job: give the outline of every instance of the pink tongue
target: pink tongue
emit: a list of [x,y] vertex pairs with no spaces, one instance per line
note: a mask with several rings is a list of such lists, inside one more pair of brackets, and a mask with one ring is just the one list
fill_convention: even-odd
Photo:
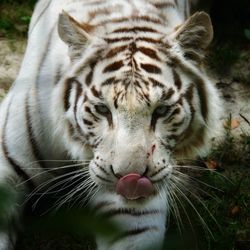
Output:
[[154,187],[149,179],[145,177],[141,177],[140,175],[135,173],[132,173],[122,177],[118,182],[116,186],[116,190],[117,194],[119,194],[123,196],[127,199],[132,200],[144,197],[147,197],[154,193]]

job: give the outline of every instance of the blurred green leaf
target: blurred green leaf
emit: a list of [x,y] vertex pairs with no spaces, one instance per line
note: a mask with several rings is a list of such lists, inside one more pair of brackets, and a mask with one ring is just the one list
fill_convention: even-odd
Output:
[[31,18],[32,17],[27,15],[25,16],[21,16],[21,18],[20,19],[24,22],[28,24],[30,22]]
[[94,233],[103,237],[108,238],[115,237],[120,231],[119,227],[108,220],[102,216],[96,216],[92,213],[86,208],[76,209],[66,210],[62,209],[55,213],[45,215],[40,217],[36,217],[32,216],[28,219],[28,232],[30,233],[39,231],[42,232],[68,232],[79,236],[83,235],[91,235]]
[[6,224],[7,223],[6,212],[10,210],[15,204],[17,200],[17,197],[11,188],[10,189],[7,185],[5,186],[1,185],[3,186],[0,186],[0,227],[4,227]]
[[244,32],[245,36],[249,41],[250,39],[250,29],[245,29]]

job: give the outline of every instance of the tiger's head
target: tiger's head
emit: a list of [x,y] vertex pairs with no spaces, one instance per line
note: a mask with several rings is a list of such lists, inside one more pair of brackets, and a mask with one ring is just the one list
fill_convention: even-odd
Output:
[[69,47],[70,68],[57,88],[57,110],[58,116],[57,125],[65,145],[73,159],[82,160],[90,159],[89,171],[93,181],[99,186],[120,194],[128,199],[136,199],[142,197],[148,197],[156,192],[155,186],[160,188],[166,185],[174,170],[176,161],[180,159],[190,159],[206,152],[211,138],[217,125],[219,100],[216,90],[203,71],[202,62],[204,51],[212,40],[213,32],[209,16],[203,12],[199,12],[190,17],[187,21],[173,29],[167,30],[162,20],[137,16],[105,23],[100,27],[78,22],[66,13],[62,13],[59,18],[59,36]]

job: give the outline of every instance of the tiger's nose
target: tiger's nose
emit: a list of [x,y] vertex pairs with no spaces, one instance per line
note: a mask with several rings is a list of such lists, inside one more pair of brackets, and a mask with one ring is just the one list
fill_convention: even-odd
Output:
[[152,183],[147,177],[139,175],[140,174],[135,173],[131,173],[126,175],[119,179],[116,185],[116,193],[120,195],[121,195],[128,200],[135,200],[141,198],[146,198],[154,194],[155,193],[155,189]]

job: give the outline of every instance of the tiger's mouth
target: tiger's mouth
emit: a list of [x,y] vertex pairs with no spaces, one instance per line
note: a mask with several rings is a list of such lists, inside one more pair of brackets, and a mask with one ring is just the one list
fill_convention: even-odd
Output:
[[147,177],[139,175],[140,174],[135,173],[131,173],[124,176],[119,179],[116,185],[116,193],[124,197],[125,199],[130,200],[137,200],[143,198],[147,198],[152,195],[156,193],[155,187],[153,185],[151,181]]

